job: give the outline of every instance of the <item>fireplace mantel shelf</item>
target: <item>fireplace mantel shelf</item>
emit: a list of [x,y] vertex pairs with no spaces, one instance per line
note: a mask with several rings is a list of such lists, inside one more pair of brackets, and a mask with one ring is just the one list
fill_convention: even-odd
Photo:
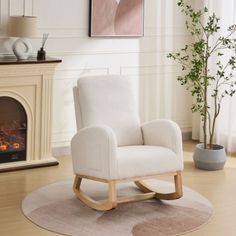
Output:
[[0,58],[0,97],[9,97],[14,99],[21,104],[25,111],[27,116],[27,128],[26,161],[17,161],[2,163],[0,165],[0,172],[12,171],[22,169],[26,169],[38,167],[58,165],[58,161],[53,157],[51,147],[52,118],[53,102],[52,104],[53,96],[53,81],[55,69],[58,64],[62,60],[53,58],[49,58],[40,61],[35,58],[31,58],[27,60],[18,61],[13,58]]
[[62,62],[62,60],[49,57],[45,59],[47,60],[37,60],[37,58],[33,57],[32,57],[26,60],[18,60],[14,58],[0,58],[0,65],[12,65],[29,64],[37,64],[54,63],[58,63]]

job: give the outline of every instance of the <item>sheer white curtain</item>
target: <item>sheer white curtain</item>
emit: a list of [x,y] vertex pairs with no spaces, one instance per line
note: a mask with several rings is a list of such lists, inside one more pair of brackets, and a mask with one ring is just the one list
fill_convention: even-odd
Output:
[[[236,95],[233,97],[227,97],[222,101],[221,112],[218,118],[216,126],[215,134],[215,142],[218,144],[224,145],[228,152],[236,152]],[[219,34],[214,37],[218,37],[220,35],[228,35],[227,30],[229,26],[236,23],[236,0],[209,0],[207,1],[201,1],[202,4],[206,4],[208,8],[210,13],[215,12],[217,16],[221,19],[220,24],[221,30],[220,28]],[[195,114],[193,117],[193,139],[198,139],[202,140],[202,129],[200,123],[200,118]],[[214,57],[210,63],[210,70],[214,73]],[[230,56],[228,53],[236,53],[234,52],[228,52],[225,57]],[[209,95],[209,102],[211,105],[211,99]]]

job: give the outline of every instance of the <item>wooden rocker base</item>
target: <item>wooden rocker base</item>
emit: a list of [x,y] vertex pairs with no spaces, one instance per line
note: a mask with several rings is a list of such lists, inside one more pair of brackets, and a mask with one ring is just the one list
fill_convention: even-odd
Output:
[[[157,192],[150,187],[146,185],[143,181],[145,179],[157,178],[159,176],[152,176],[136,178],[131,179],[113,180],[107,180],[86,176],[76,175],[75,177],[73,189],[77,197],[85,204],[89,207],[101,211],[105,211],[110,210],[116,207],[119,203],[131,202],[150,199],[153,198],[165,200],[172,200],[180,198],[183,194],[182,188],[182,184],[181,171],[170,174],[174,176],[175,188],[175,192],[171,193],[161,193]],[[81,190],[81,184],[83,178],[101,182],[107,183],[109,189],[108,200],[103,200],[97,201],[93,199],[86,194]],[[126,197],[122,197],[118,199],[117,198],[116,183],[126,182],[128,181],[133,181],[138,186],[140,190],[144,192],[144,193]]]

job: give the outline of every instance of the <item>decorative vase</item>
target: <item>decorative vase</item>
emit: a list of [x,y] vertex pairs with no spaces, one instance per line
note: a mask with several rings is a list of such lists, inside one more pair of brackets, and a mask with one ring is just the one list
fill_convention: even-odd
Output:
[[18,61],[19,60],[27,60],[30,56],[32,52],[32,46],[28,40],[29,39],[24,38],[21,38],[17,39],[14,43],[12,47],[14,53]]
[[213,149],[204,149],[204,144],[202,143],[196,145],[194,153],[193,158],[195,165],[195,167],[200,169],[207,170],[219,170],[223,169],[226,161],[226,154],[225,150],[223,146],[214,144],[213,147]]

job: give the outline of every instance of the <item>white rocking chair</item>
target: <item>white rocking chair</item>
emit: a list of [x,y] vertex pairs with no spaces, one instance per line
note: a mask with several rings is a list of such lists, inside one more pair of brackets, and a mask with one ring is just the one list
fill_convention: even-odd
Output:
[[[182,194],[181,172],[183,169],[182,146],[182,141],[181,132],[177,124],[172,121],[163,119],[150,122],[140,125],[137,103],[135,99],[134,87],[130,78],[119,76],[97,76],[93,77],[80,78],[78,81],[78,86],[74,88],[74,97],[78,132],[73,138],[71,144],[73,167],[75,175],[74,188],[74,192],[79,199],[88,206],[97,210],[109,210],[116,207],[118,203],[142,200],[154,198],[170,200],[180,198]],[[109,188],[109,195],[107,200],[100,201],[96,201],[85,194],[81,189],[81,183],[82,179],[87,179],[107,183]],[[161,193],[157,192],[143,182],[143,180],[157,177],[163,174],[173,175],[175,184],[175,190],[170,193]],[[133,181],[145,193],[137,195],[117,199],[116,184],[128,181]]]

